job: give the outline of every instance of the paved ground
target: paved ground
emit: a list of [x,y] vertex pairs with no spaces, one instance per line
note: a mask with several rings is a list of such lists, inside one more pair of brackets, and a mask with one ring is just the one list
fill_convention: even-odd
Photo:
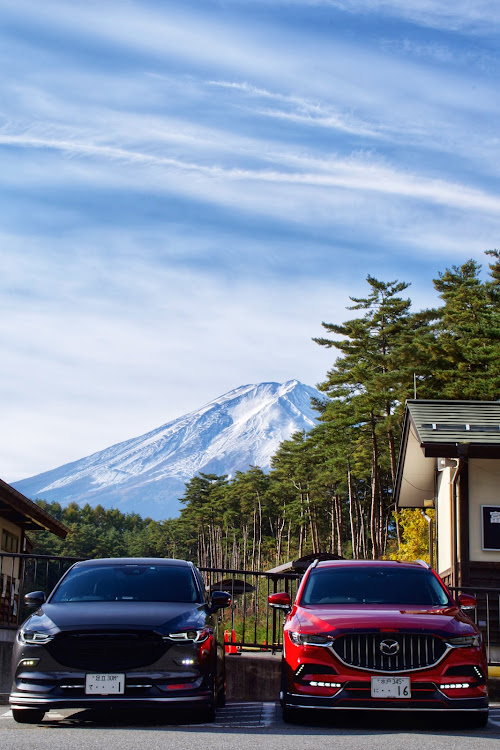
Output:
[[[219,729],[228,728],[261,728],[269,726],[277,720],[277,705],[273,702],[233,702],[217,710],[217,717],[215,722],[211,722],[205,726]],[[88,711],[75,712],[75,710],[69,709],[61,711],[48,711],[43,722],[54,722],[82,717],[91,715]],[[8,706],[0,706],[0,720],[12,719],[12,714]],[[202,724],[193,722],[193,726],[199,728]],[[123,722],[123,715],[116,722]],[[150,718],[154,723],[154,715]],[[184,719],[181,724],[187,723]],[[178,716],[174,720],[178,722]]]
[[[193,726],[198,729],[204,726],[217,730],[246,729],[254,729],[270,727],[282,723],[281,712],[278,704],[274,702],[246,702],[230,702],[223,708],[218,709],[216,721],[205,725],[193,722]],[[87,711],[76,711],[68,709],[60,712],[51,711],[46,714],[43,724],[63,722],[80,723],[88,721],[92,714]],[[491,706],[488,729],[496,734],[500,727],[500,703],[496,703]],[[12,714],[8,706],[0,706],[0,720],[12,721]],[[341,723],[355,723],[352,711],[347,719],[343,716]],[[127,724],[125,717],[121,716],[116,719],[116,724]],[[155,724],[154,717],[144,719],[145,725],[150,721]],[[311,719],[313,724],[322,721],[318,715],[318,720]],[[178,723],[179,719],[175,717],[170,723]],[[189,720],[180,722],[185,726],[189,724]],[[136,717],[135,722],[140,720]],[[109,719],[105,723],[113,720]]]

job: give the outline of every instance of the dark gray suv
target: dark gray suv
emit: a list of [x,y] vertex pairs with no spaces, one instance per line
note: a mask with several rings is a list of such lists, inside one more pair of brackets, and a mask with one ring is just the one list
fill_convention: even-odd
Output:
[[13,682],[10,699],[14,720],[23,723],[39,723],[49,709],[71,708],[124,707],[191,708],[203,720],[214,720],[216,705],[223,705],[225,698],[224,642],[219,631],[219,610],[231,603],[230,594],[218,590],[207,596],[201,574],[192,563],[183,560],[147,558],[118,558],[83,561],[72,565],[46,600],[43,591],[25,595],[26,604],[38,607],[19,629],[13,651]]

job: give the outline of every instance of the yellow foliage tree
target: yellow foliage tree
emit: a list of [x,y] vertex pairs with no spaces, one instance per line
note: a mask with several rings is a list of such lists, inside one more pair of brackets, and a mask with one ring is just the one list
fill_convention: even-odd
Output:
[[[429,521],[427,521],[420,509],[403,509],[397,512],[397,516],[401,529],[401,543],[399,549],[393,549],[389,551],[387,556],[389,559],[410,560],[420,559],[429,563],[430,559],[429,550]],[[435,510],[426,510],[426,514],[434,524]]]

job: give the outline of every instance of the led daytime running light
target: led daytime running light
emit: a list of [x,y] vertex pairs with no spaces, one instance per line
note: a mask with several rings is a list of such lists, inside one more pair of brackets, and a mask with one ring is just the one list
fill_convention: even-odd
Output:
[[482,637],[480,634],[470,634],[472,635],[450,638],[447,640],[447,644],[453,648],[478,647],[481,645]]
[[20,642],[32,645],[44,645],[51,641],[54,637],[54,635],[43,631],[39,631],[19,630],[19,638]]
[[449,683],[451,684],[442,684],[439,686],[441,690],[446,689],[465,689],[470,688],[470,684],[468,683],[457,683],[453,684]]
[[163,640],[169,640],[180,643],[185,642],[194,642],[199,643],[207,640],[210,635],[210,631],[206,629],[197,630],[193,629],[174,633],[170,633],[164,636],[163,635]]
[[306,645],[321,646],[323,647],[332,645],[333,637],[330,635],[323,635],[312,633],[302,633],[298,631],[288,631],[290,640],[296,645]]
[[316,681],[312,681],[308,683],[310,686],[317,687],[339,688],[341,688],[343,684],[339,683],[327,682],[320,681],[320,682]]

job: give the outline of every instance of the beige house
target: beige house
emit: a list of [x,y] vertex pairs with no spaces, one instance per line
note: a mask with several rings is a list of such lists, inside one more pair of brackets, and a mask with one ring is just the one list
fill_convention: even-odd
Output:
[[31,546],[26,533],[37,531],[49,531],[62,538],[66,537],[69,529],[8,484],[0,479],[0,627],[11,627],[17,624],[17,619],[19,608],[19,600],[21,569],[20,553],[29,553]]
[[395,492],[398,508],[415,508],[436,507],[437,571],[450,586],[500,588],[500,402],[411,400],[407,402]]

